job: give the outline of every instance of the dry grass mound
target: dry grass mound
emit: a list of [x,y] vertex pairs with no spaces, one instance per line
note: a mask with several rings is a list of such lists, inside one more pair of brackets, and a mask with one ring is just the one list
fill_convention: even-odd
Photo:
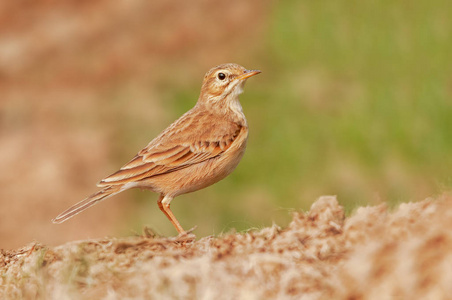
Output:
[[390,212],[384,204],[372,207],[362,207],[346,219],[343,210],[334,196],[325,196],[315,202],[308,213],[294,213],[292,222],[284,230],[276,225],[256,231],[226,234],[219,237],[206,237],[196,240],[190,235],[173,238],[153,237],[149,235],[119,239],[111,238],[74,242],[55,247],[33,244],[16,251],[2,251],[0,255],[0,299],[7,299],[121,299],[125,298],[168,299],[446,299],[452,298],[452,231],[452,197],[446,195],[434,200],[430,199],[416,203],[405,203]]

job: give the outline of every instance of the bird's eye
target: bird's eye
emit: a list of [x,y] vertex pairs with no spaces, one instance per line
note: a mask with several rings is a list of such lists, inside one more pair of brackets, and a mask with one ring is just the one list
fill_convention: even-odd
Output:
[[224,80],[226,77],[227,76],[223,73],[218,73],[217,77],[219,78],[217,79]]

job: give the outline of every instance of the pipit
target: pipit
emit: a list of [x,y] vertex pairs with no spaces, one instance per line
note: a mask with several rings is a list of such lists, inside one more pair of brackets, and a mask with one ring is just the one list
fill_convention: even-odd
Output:
[[52,223],[61,223],[99,202],[128,189],[133,188],[149,189],[160,194],[158,201],[159,208],[168,218],[180,234],[186,233],[170,209],[170,203],[175,196],[196,191],[211,185],[223,179],[233,171],[240,161],[245,151],[248,135],[248,125],[239,100],[239,96],[243,91],[244,84],[249,77],[259,74],[260,70],[248,70],[238,64],[224,64],[213,68],[205,74],[199,98],[195,106],[172,124],[153,140],[130,161],[113,174],[103,179],[97,184],[102,189],[64,211],[54,219]]

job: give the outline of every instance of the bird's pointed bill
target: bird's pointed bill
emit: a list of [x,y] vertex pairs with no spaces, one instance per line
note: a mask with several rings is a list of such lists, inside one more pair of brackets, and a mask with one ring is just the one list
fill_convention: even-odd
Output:
[[244,74],[238,76],[237,78],[238,80],[242,80],[246,79],[250,77],[258,74],[262,72],[259,70],[246,70]]

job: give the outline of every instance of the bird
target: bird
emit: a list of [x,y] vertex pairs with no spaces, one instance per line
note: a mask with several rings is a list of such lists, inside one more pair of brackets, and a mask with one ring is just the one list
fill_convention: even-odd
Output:
[[160,194],[157,202],[159,208],[171,222],[180,235],[187,233],[182,227],[170,209],[170,202],[177,196],[199,190],[209,186],[227,177],[238,165],[244,154],[248,137],[248,125],[241,105],[239,101],[239,95],[243,92],[244,84],[249,78],[262,72],[258,70],[249,70],[235,63],[226,63],[212,68],[205,75],[203,80],[200,94],[195,106],[170,125],[155,138],[133,158],[116,172],[102,179],[96,186],[103,188],[72,206],[54,218],[51,222],[58,224],[67,220],[96,204],[123,191],[133,188],[147,189]]

